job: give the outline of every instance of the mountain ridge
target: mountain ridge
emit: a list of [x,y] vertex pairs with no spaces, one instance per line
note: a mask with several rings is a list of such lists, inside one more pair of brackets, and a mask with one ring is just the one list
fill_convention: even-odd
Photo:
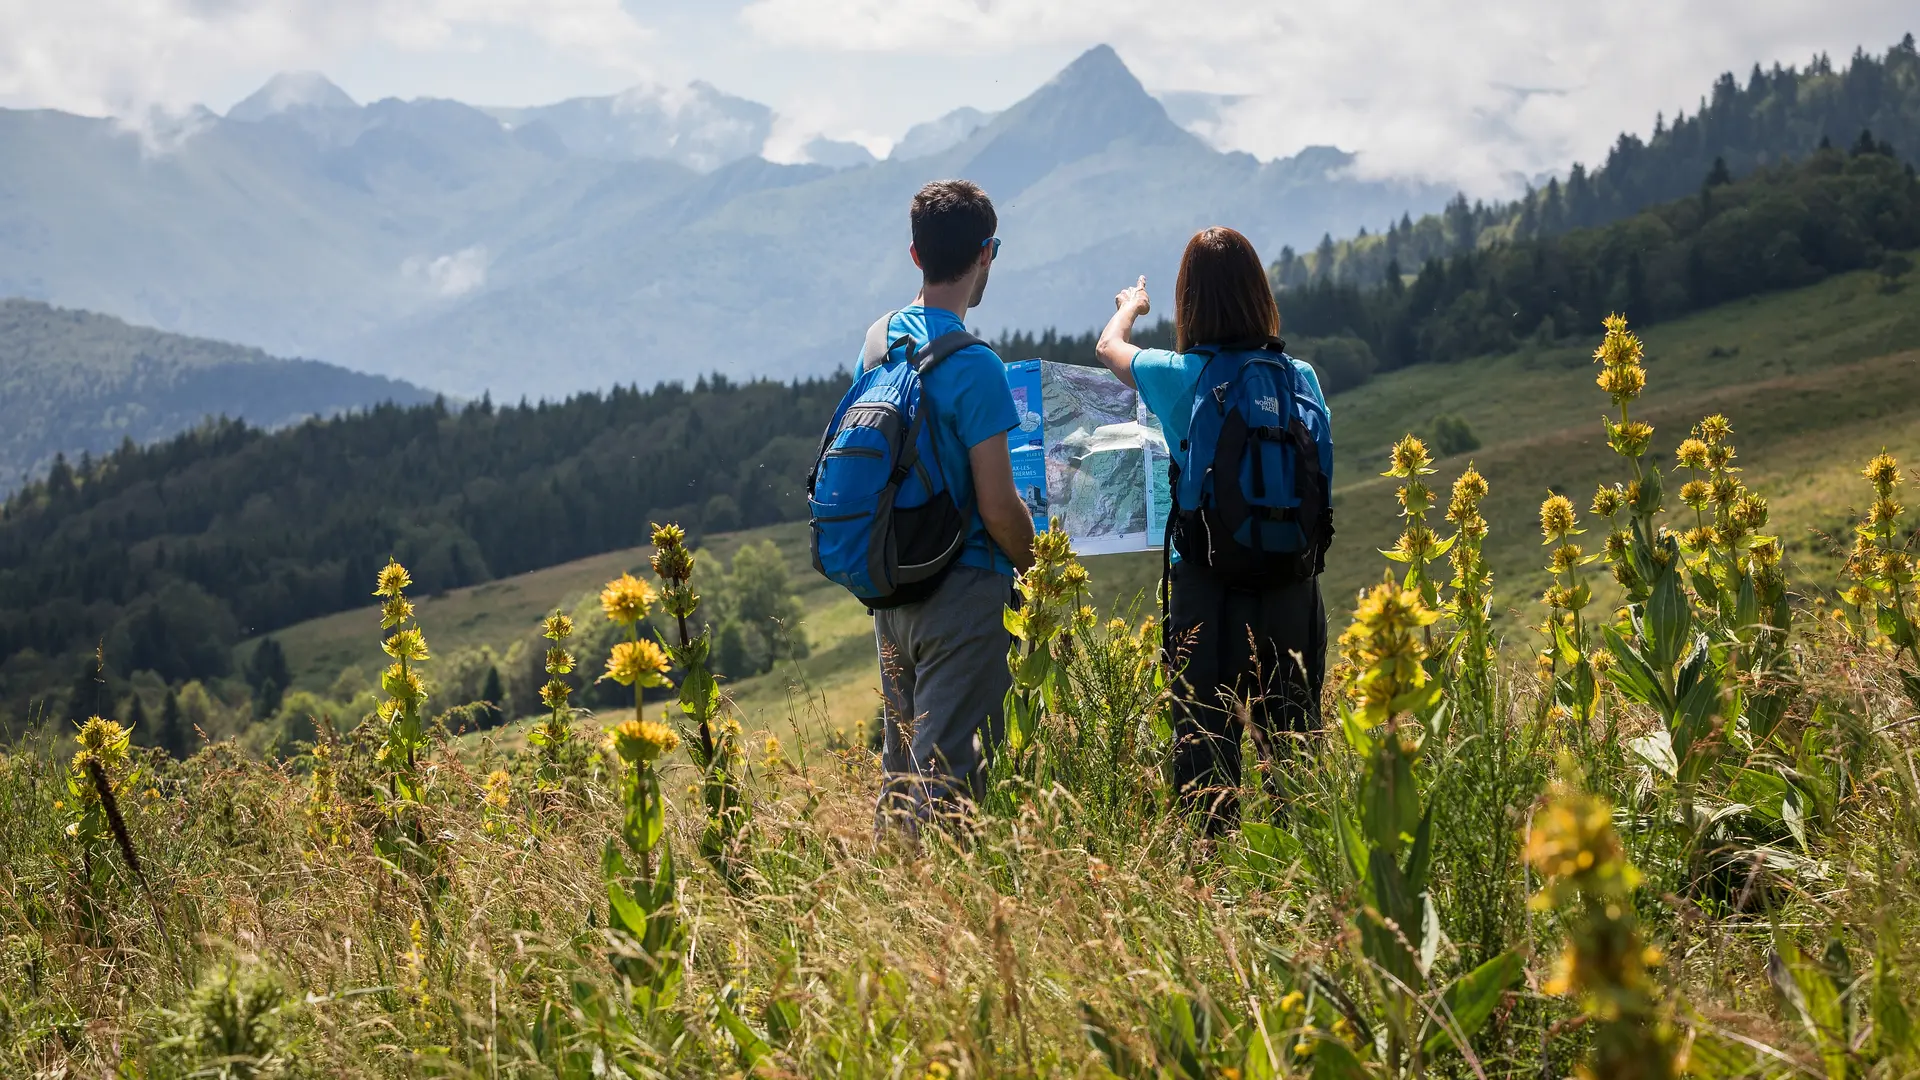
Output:
[[[913,295],[904,208],[926,180],[964,174],[982,182],[999,205],[1008,243],[980,319],[988,329],[1092,324],[1118,280],[1171,280],[1180,246],[1195,228],[1221,220],[1241,226],[1265,250],[1442,204],[1445,192],[1428,184],[1358,180],[1309,160],[1270,162],[1216,151],[1174,122],[1110,47],[1091,49],[1027,97],[993,116],[961,117],[949,145],[920,157],[874,161],[853,145],[817,144],[810,155],[826,165],[775,165],[751,154],[707,170],[650,156],[628,160],[580,151],[591,127],[569,132],[567,116],[612,110],[607,98],[510,113],[440,99],[384,100],[348,109],[317,77],[270,82],[241,121],[209,115],[199,133],[156,155],[108,121],[0,114],[0,293],[106,312],[172,331],[255,343],[273,353],[311,356],[468,395],[553,396],[618,382],[647,384],[716,369],[734,375],[824,373],[843,363],[872,314]],[[640,95],[629,102],[653,136],[672,136],[647,110],[703,109],[701,91],[676,99]]]

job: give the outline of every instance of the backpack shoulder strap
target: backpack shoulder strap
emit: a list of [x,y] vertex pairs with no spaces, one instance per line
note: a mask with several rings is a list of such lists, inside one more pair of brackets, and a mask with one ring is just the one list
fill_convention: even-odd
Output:
[[955,330],[933,339],[916,357],[917,370],[923,376],[956,352],[974,345],[985,345],[985,342],[964,330]]
[[870,370],[884,364],[892,350],[912,343],[911,336],[903,335],[890,341],[886,337],[892,319],[899,311],[889,311],[870,326],[865,338],[862,359],[862,370]]

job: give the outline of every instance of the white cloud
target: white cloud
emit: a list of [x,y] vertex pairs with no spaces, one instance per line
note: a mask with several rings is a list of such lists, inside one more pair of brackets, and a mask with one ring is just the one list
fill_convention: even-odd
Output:
[[403,261],[401,269],[403,278],[425,284],[433,293],[442,298],[454,298],[474,291],[484,286],[490,261],[487,248],[477,245],[435,257],[414,256]]
[[629,70],[637,68],[654,35],[613,0],[0,0],[0,103],[13,102],[98,115],[133,115],[154,107],[177,109],[207,96],[236,72],[325,66],[327,60],[358,50],[382,47],[413,53],[484,50],[492,36],[507,34],[536,41],[576,62]]
[[1656,111],[1692,110],[1719,71],[1745,72],[1754,61],[1802,63],[1816,50],[1831,50],[1837,63],[1858,44],[1878,51],[1913,27],[1911,0],[1840,0],[1814,6],[1799,0],[1752,0],[1733,11],[1721,0],[1624,0],[1610,4],[1493,0],[1467,5],[1437,0],[1300,0],[1286,4],[1237,0],[1058,0],[1036,3],[996,0],[753,0],[740,15],[749,31],[770,45],[867,53],[920,52],[932,61],[967,66],[1007,52],[1110,42],[1149,87],[1246,95],[1221,113],[1208,137],[1266,158],[1318,143],[1359,151],[1362,174],[1426,176],[1490,194],[1512,191],[1521,178],[1563,168],[1574,159],[1598,161],[1620,130],[1646,131]]

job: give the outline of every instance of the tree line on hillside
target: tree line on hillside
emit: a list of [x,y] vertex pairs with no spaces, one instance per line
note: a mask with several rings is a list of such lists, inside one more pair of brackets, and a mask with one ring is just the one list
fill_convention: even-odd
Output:
[[1456,196],[1442,212],[1415,220],[1406,215],[1383,231],[1339,241],[1327,235],[1313,252],[1282,251],[1271,271],[1276,288],[1300,288],[1324,277],[1340,283],[1372,284],[1381,281],[1391,263],[1408,268],[1498,242],[1535,239],[1602,225],[1639,213],[1645,207],[1690,195],[1709,173],[1732,178],[1810,154],[1824,142],[1847,142],[1864,129],[1876,133],[1905,161],[1920,159],[1920,55],[1911,32],[1879,58],[1858,49],[1844,69],[1838,71],[1826,54],[1818,55],[1804,68],[1754,65],[1743,85],[1731,72],[1722,74],[1691,117],[1682,110],[1670,124],[1658,116],[1650,139],[1623,132],[1610,149],[1605,164],[1590,171],[1582,163],[1512,202],[1489,204]]
[[1383,370],[1509,350],[1530,339],[1546,342],[1595,324],[1611,311],[1629,311],[1637,324],[1651,323],[1766,291],[1806,286],[1835,273],[1884,266],[1890,280],[1904,272],[1902,251],[1920,246],[1920,183],[1911,164],[1901,165],[1888,144],[1863,131],[1849,151],[1823,146],[1802,161],[1765,167],[1737,181],[1723,169],[1710,172],[1691,197],[1674,200],[1604,226],[1481,247],[1424,263],[1409,282],[1394,263],[1380,283],[1363,285],[1324,278],[1276,294],[1288,330],[1309,335],[1352,335],[1365,342]]

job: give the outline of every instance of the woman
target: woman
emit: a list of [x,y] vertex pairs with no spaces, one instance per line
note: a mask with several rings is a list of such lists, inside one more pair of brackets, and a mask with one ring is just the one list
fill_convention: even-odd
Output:
[[[1238,820],[1237,792],[1241,775],[1241,725],[1250,730],[1269,794],[1279,805],[1284,796],[1274,767],[1292,735],[1317,729],[1325,667],[1326,623],[1317,576],[1320,551],[1282,566],[1283,555],[1273,557],[1273,574],[1229,575],[1169,551],[1168,665],[1182,673],[1176,684],[1174,770],[1177,790],[1188,807],[1205,812],[1209,834],[1229,830]],[[1216,352],[1264,347],[1282,357],[1277,308],[1261,262],[1252,244],[1236,230],[1214,226],[1195,235],[1185,250],[1176,284],[1174,317],[1177,351],[1138,348],[1129,341],[1136,320],[1151,310],[1144,277],[1116,296],[1116,310],[1096,344],[1099,358],[1122,382],[1136,389],[1165,432],[1175,475],[1185,475],[1189,466],[1185,436],[1193,419],[1196,382]],[[1325,409],[1324,396],[1311,366],[1286,356],[1298,378],[1297,388]],[[1217,365],[1210,383],[1227,377]]]

